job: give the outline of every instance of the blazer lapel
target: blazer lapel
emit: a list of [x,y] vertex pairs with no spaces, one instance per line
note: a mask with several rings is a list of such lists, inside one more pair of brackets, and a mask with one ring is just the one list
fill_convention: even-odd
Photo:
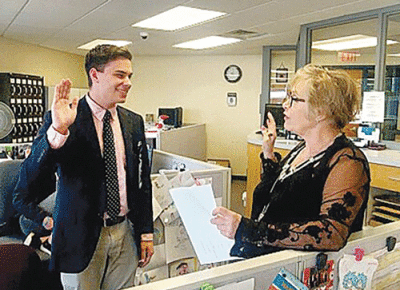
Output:
[[134,152],[133,147],[135,145],[133,141],[132,134],[133,131],[132,124],[129,120],[124,111],[117,107],[117,110],[121,128],[122,133],[124,141],[126,159],[127,167],[132,164],[131,154],[126,154],[129,152]]
[[87,141],[89,142],[94,154],[99,158],[102,158],[99,141],[93,119],[92,113],[88,104],[85,97],[84,97],[79,101],[78,112],[76,119],[76,123],[80,125],[76,127],[78,127],[80,132],[78,132],[86,136],[87,136]]

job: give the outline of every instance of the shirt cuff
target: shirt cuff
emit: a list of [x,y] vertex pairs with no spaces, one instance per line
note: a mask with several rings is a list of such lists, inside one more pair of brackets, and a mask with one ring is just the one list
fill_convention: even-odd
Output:
[[153,234],[149,233],[145,234],[142,234],[141,236],[141,240],[144,241],[153,241]]
[[261,151],[260,157],[264,171],[268,169],[271,170],[275,171],[276,170],[279,168],[279,164],[282,158],[279,152],[274,152],[275,157],[277,161],[278,162],[274,162],[272,159],[266,158],[268,159],[264,158],[264,156],[262,152]]
[[68,129],[67,135],[64,135],[55,130],[53,126],[50,126],[48,130],[47,131],[47,138],[51,148],[54,149],[58,149],[62,147],[65,143],[67,139],[69,136],[69,131]]
[[266,222],[262,223],[255,222],[254,220],[243,217],[239,225],[235,235],[235,241],[238,242],[248,242],[256,244],[262,244],[262,241],[268,238],[268,231],[267,224]]

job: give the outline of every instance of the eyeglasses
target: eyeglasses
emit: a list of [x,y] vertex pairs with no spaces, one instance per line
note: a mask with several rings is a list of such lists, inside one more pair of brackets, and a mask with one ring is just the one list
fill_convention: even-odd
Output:
[[296,97],[294,93],[291,91],[287,91],[286,97],[283,100],[282,104],[287,103],[285,102],[289,102],[289,108],[292,107],[294,101],[295,102],[306,102],[306,100],[301,98]]

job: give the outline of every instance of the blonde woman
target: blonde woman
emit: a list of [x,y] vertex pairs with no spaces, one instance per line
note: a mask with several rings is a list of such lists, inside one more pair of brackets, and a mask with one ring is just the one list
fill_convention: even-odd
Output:
[[297,134],[304,139],[282,161],[280,155],[273,151],[276,138],[274,117],[269,113],[266,126],[263,130],[263,141],[261,157],[263,168],[262,180],[254,190],[252,216],[248,219],[223,207],[216,208],[213,212],[214,218],[210,221],[216,225],[223,235],[235,240],[235,244],[231,251],[231,256],[252,257],[286,248],[306,250],[338,250],[345,245],[350,234],[362,229],[363,217],[367,203],[370,184],[370,174],[367,160],[363,153],[342,133],[343,127],[352,120],[359,109],[360,99],[359,89],[356,84],[345,72],[328,70],[314,65],[307,65],[296,73],[288,87],[287,96],[282,105],[284,109],[285,129]]

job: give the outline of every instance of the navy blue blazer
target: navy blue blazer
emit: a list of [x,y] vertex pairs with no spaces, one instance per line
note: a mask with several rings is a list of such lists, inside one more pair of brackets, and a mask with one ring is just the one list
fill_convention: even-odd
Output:
[[[102,218],[106,208],[106,194],[104,176],[104,166],[99,143],[91,111],[85,99],[79,101],[75,122],[69,127],[70,135],[62,148],[54,151],[49,145],[46,133],[52,122],[50,112],[46,113],[44,123],[33,143],[31,155],[23,162],[18,183],[14,192],[14,205],[16,209],[27,217],[41,223],[48,213],[42,211],[35,205],[53,192],[56,182],[54,172],[58,175],[56,204],[53,216],[55,224],[53,229],[52,252],[50,269],[68,273],[78,273],[86,268],[95,250],[102,226]],[[126,159],[127,200],[129,209],[128,218],[132,223],[138,250],[140,249],[140,234],[153,232],[152,209],[152,196],[149,163],[142,116],[118,106],[117,110],[124,140]]]

